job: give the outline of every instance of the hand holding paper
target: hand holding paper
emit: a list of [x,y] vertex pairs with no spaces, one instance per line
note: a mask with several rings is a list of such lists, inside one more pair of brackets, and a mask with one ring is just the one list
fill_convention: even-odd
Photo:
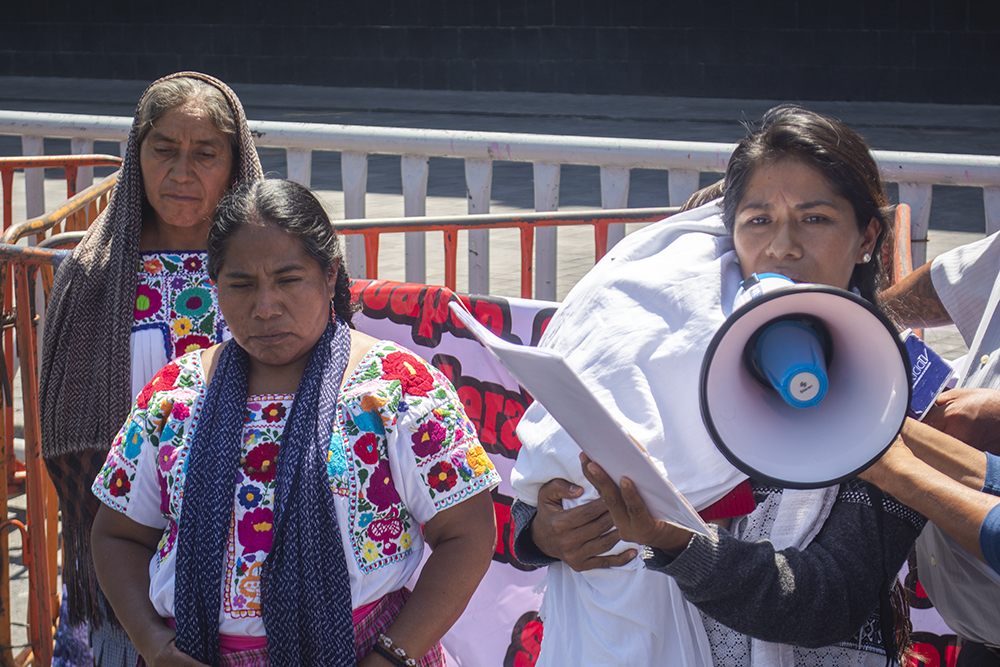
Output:
[[692,532],[667,522],[655,520],[649,513],[636,488],[629,478],[622,477],[620,489],[603,469],[588,458],[585,453],[580,455],[584,474],[599,492],[612,517],[620,538],[626,541],[658,548],[672,556],[677,556],[686,548],[692,536]]
[[492,352],[514,377],[559,423],[589,457],[605,470],[613,481],[627,475],[635,484],[638,494],[648,508],[651,516],[714,539],[713,535],[694,509],[674,487],[642,447],[621,426],[568,365],[560,354],[552,350],[512,344],[497,337],[480,324],[459,303],[451,303],[453,312],[483,345]]

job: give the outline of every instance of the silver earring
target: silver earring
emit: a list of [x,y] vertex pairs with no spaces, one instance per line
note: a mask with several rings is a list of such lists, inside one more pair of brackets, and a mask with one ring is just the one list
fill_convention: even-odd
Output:
[[866,263],[866,264],[870,262],[872,258],[871,254],[866,252],[863,256],[862,259],[862,263]]

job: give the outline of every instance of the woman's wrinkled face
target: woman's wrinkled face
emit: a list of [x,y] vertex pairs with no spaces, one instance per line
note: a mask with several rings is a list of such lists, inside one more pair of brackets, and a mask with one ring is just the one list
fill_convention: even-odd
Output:
[[233,157],[229,138],[215,127],[207,113],[197,104],[189,103],[168,111],[156,121],[140,146],[140,165],[146,197],[152,208],[158,224],[186,228],[201,225],[207,230],[219,202],[232,183]]
[[228,239],[224,263],[220,268],[217,282],[219,307],[235,340],[245,349],[253,360],[266,366],[283,367],[298,363],[304,365],[331,318],[331,299],[334,293],[337,267],[328,272],[304,251],[299,241],[276,225],[266,224],[262,226],[243,226]]
[[882,225],[873,217],[863,234],[859,229],[853,207],[846,199],[838,195],[820,172],[798,159],[788,158],[759,167],[751,178],[744,197],[737,207],[733,236],[744,279],[755,273],[778,273],[800,283],[817,283],[847,289],[856,264],[861,263],[866,253],[872,253]]

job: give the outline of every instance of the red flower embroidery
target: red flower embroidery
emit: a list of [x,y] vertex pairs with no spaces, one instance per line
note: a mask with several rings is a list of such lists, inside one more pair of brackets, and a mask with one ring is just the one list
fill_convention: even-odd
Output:
[[433,489],[439,492],[445,492],[451,489],[456,485],[457,479],[457,473],[451,463],[447,461],[440,461],[431,468],[428,475],[428,482]]
[[357,456],[367,465],[374,465],[378,460],[377,439],[373,433],[366,433],[358,439],[354,446],[354,450]]
[[205,349],[212,346],[213,343],[209,337],[201,335],[191,334],[178,339],[175,343],[175,356],[179,357],[189,352],[200,349]]
[[272,441],[264,441],[249,451],[242,463],[247,474],[251,480],[263,483],[274,482],[277,469],[276,461],[279,451],[279,445]]
[[383,359],[382,366],[383,376],[388,379],[401,381],[403,393],[418,396],[426,396],[428,391],[433,388],[434,384],[433,378],[422,361],[409,354],[397,351],[389,354]]
[[446,430],[437,421],[429,421],[419,427],[419,429],[410,437],[413,443],[412,449],[416,455],[425,458],[439,451],[446,436]]
[[146,386],[137,398],[137,404],[140,409],[147,409],[149,398],[156,392],[173,388],[178,376],[180,372],[180,368],[175,363],[170,363],[161,369]]
[[109,491],[112,496],[119,497],[124,496],[130,492],[130,483],[126,472],[121,469],[116,469],[110,482]]
[[285,418],[286,413],[286,408],[284,405],[277,403],[272,403],[263,408],[262,413],[264,418],[267,423],[275,423]]

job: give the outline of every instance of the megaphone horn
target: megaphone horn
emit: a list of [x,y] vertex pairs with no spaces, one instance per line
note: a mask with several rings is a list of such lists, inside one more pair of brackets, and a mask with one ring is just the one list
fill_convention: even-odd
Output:
[[870,303],[848,291],[822,285],[795,285],[784,279],[789,285],[755,294],[728,318],[710,343],[701,369],[700,400],[703,420],[716,445],[732,464],[755,479],[789,488],[814,488],[832,485],[851,478],[879,459],[902,428],[911,394],[909,357],[892,324]]

